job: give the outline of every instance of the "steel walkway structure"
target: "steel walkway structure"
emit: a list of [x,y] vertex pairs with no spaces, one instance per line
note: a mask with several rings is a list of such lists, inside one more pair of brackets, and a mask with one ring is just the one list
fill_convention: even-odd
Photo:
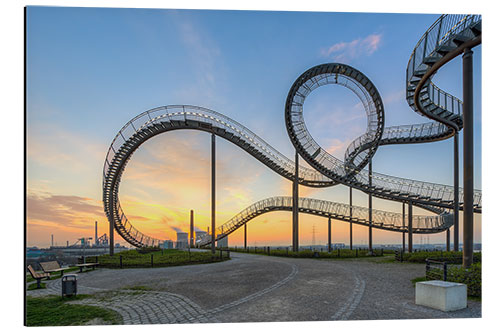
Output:
[[[413,216],[413,233],[432,233],[441,232],[453,225],[453,215],[455,191],[454,187],[369,172],[364,169],[380,145],[433,142],[450,138],[463,127],[462,102],[434,85],[431,80],[439,68],[462,52],[463,47],[477,46],[481,41],[481,17],[477,15],[442,15],[431,27],[417,44],[408,62],[406,86],[408,103],[413,110],[433,121],[428,123],[384,128],[384,109],[382,99],[373,83],[362,73],[353,67],[343,64],[333,63],[316,66],[303,73],[293,84],[288,95],[285,107],[285,121],[288,134],[297,152],[311,167],[300,166],[295,170],[295,161],[286,157],[243,125],[219,113],[202,107],[186,105],[175,105],[159,107],[142,113],[128,122],[115,137],[109,149],[104,163],[103,176],[103,197],[104,209],[111,226],[130,244],[137,247],[159,245],[161,240],[145,235],[135,228],[125,215],[118,198],[120,180],[127,163],[137,148],[152,137],[165,132],[180,129],[190,129],[208,132],[232,142],[281,176],[304,186],[315,187],[326,187],[343,184],[379,198],[409,203],[437,214],[433,216]],[[337,159],[317,144],[308,131],[303,118],[303,105],[307,95],[315,89],[328,84],[338,84],[350,89],[360,98],[368,117],[367,132],[353,141],[346,150],[344,161]],[[371,210],[372,219],[367,217],[371,209],[300,197],[296,208],[301,212],[328,217],[364,225],[373,220],[373,227],[390,231],[409,232],[408,227],[403,225],[402,214]],[[241,212],[217,229],[218,239],[223,238],[258,215],[272,211],[293,209],[292,197],[274,197],[259,201]],[[474,190],[473,211],[481,214],[481,190]],[[463,190],[458,189],[458,209],[463,209]],[[352,207],[352,220],[347,213]],[[207,238],[202,243],[207,244]]]

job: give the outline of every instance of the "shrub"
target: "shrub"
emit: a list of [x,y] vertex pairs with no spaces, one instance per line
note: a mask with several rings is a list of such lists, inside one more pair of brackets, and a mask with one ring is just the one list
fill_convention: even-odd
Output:
[[28,296],[26,300],[26,322],[27,326],[58,326],[83,325],[87,322],[95,318],[99,318],[111,324],[121,324],[122,320],[121,316],[113,310],[94,306],[75,304],[67,304],[66,301],[82,299],[87,295],[78,295],[70,298],[61,298],[61,296],[32,297]]
[[468,296],[481,297],[481,262],[470,265],[470,268],[467,269],[460,266],[452,266],[448,268],[448,275],[447,280],[451,282],[463,283],[467,285],[467,290]]
[[[426,259],[431,259],[444,262],[460,264],[462,261],[462,252],[448,251],[420,251],[411,253],[405,252],[402,260],[414,263],[425,263]],[[474,253],[474,262],[481,262],[481,252],[476,252],[478,253]]]
[[161,251],[160,247],[158,246],[148,246],[144,247],[136,249],[137,252],[141,254],[145,254],[153,252]]
[[[229,251],[240,252],[258,254],[262,254],[274,256],[283,256],[295,258],[349,258],[364,257],[368,256],[369,251],[366,249],[358,249],[358,251],[354,250],[346,249],[336,249],[329,253],[326,251],[315,251],[308,249],[303,249],[298,252],[294,252],[290,250],[282,249],[270,249],[268,253],[267,247],[248,247],[248,251],[243,248],[230,248]],[[382,252],[380,249],[374,249],[372,256],[381,256]],[[385,249],[382,254],[388,254]],[[317,253],[317,256],[314,254]]]

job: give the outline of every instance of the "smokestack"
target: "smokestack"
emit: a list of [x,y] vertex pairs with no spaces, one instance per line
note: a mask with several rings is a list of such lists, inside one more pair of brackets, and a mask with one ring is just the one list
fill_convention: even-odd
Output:
[[97,226],[98,222],[96,220],[95,222],[95,236],[94,241],[95,239],[95,245],[98,245],[98,231]]
[[190,247],[193,247],[194,243],[194,212],[192,209],[190,212]]
[[51,246],[54,246],[54,238],[52,233],[51,236]]

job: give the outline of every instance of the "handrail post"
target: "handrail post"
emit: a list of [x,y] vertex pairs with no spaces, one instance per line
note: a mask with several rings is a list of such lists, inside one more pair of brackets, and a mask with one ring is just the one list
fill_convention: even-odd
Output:
[[435,48],[437,48],[439,45],[440,36],[441,32],[441,28],[443,23],[443,19],[441,18],[438,30],[438,33],[436,37],[436,44]]

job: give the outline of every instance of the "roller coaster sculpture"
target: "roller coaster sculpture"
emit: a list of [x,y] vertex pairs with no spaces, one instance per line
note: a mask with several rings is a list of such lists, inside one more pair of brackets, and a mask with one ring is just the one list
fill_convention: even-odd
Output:
[[[402,178],[376,173],[371,174],[363,168],[368,164],[380,145],[433,142],[450,138],[463,127],[462,112],[462,102],[457,98],[439,89],[431,80],[438,68],[461,53],[464,46],[471,47],[481,44],[481,15],[443,15],[431,26],[418,43],[411,56],[407,68],[406,95],[409,106],[418,113],[433,120],[427,123],[384,128],[384,109],[382,99],[373,83],[361,72],[348,65],[337,63],[322,64],[307,70],[295,81],[290,90],[285,104],[285,122],[290,139],[297,152],[312,168],[300,166],[298,172],[299,185],[321,188],[342,184],[362,191],[378,198],[410,203],[436,214],[432,216],[413,216],[412,233],[439,233],[453,226],[454,187]],[[125,241],[136,247],[160,245],[162,240],[145,235],[135,228],[126,216],[118,199],[119,184],[127,163],[136,149],[149,139],[161,133],[181,129],[191,129],[212,133],[235,144],[281,176],[292,181],[296,178],[295,161],[287,158],[243,125],[219,113],[202,107],[186,105],[170,105],[160,107],[141,113],[126,124],[115,137],[106,156],[103,173],[103,200],[105,213],[110,223]],[[354,140],[346,149],[344,161],[337,159],[317,144],[307,129],[303,117],[303,105],[306,98],[313,90],[328,84],[338,84],[351,90],[359,97],[367,113],[368,125],[366,133]],[[298,211],[368,226],[371,220],[374,228],[400,232],[409,232],[401,214],[376,210],[370,210],[366,208],[308,198],[299,198]],[[227,236],[257,216],[268,212],[282,210],[289,211],[293,209],[293,197],[272,197],[254,203],[217,228],[217,240]],[[481,191],[474,190],[473,211],[481,214]],[[459,209],[463,209],[463,190],[459,188]],[[208,235],[197,244],[206,245],[212,241]]]

